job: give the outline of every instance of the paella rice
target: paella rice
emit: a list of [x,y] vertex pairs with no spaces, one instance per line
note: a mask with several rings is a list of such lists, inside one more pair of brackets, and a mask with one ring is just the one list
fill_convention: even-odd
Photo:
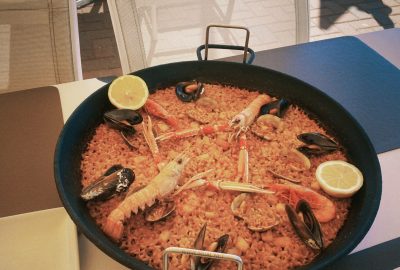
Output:
[[[230,207],[233,199],[240,193],[202,187],[184,190],[172,198],[177,206],[173,215],[161,221],[153,223],[146,222],[141,212],[132,216],[125,222],[124,233],[119,245],[125,252],[157,269],[161,269],[162,255],[163,250],[171,246],[191,248],[196,237],[202,226],[207,222],[206,247],[225,233],[230,235],[226,252],[241,256],[244,263],[244,269],[289,269],[309,263],[318,253],[304,245],[292,228],[285,211],[288,199],[277,194],[250,194],[246,210],[257,224],[262,223],[263,211],[267,211],[266,216],[274,215],[278,221],[277,225],[263,232],[255,232],[248,229],[244,219],[239,219],[233,215]],[[335,238],[346,218],[351,201],[350,199],[337,199],[330,197],[321,190],[315,178],[315,171],[319,164],[328,160],[346,160],[345,153],[341,150],[310,158],[311,164],[310,169],[292,167],[287,153],[302,144],[296,137],[300,133],[312,132],[327,133],[316,120],[312,119],[300,108],[292,104],[284,115],[282,128],[268,130],[268,140],[264,140],[251,132],[247,132],[247,147],[249,155],[249,183],[266,188],[272,184],[286,182],[272,174],[270,170],[296,180],[303,186],[311,189],[323,195],[333,202],[336,208],[336,215],[330,222],[320,223],[325,246],[329,245]],[[119,132],[102,123],[97,127],[82,156],[81,167],[83,188],[101,176],[107,169],[116,164],[133,169],[136,176],[130,190],[148,184],[159,172],[143,136],[141,125],[136,126],[137,131],[130,141],[134,148],[130,148],[121,137]],[[238,145],[229,140],[229,132],[217,132],[209,135],[202,135],[179,139],[166,140],[158,143],[161,160],[169,161],[185,150],[191,157],[180,178],[180,186],[194,175],[212,168],[207,180],[221,180],[236,181],[237,163],[240,150]],[[176,115],[181,127],[197,127],[201,124],[186,113],[195,111],[198,115],[204,115],[210,124],[222,124],[228,122],[258,96],[257,92],[230,86],[207,84],[204,95],[207,99],[217,101],[217,106],[208,111],[192,102],[188,103],[181,102],[175,95],[174,87],[158,90],[150,98],[161,105],[172,115]],[[91,215],[99,226],[103,227],[110,212],[125,198],[123,193],[105,201],[88,201],[87,206]],[[173,255],[169,263],[172,269],[188,269],[190,265],[188,255]],[[151,117],[156,134],[162,134],[171,130],[162,119]],[[214,265],[212,269],[235,269],[232,262],[220,261]],[[143,118],[148,117],[142,111]]]

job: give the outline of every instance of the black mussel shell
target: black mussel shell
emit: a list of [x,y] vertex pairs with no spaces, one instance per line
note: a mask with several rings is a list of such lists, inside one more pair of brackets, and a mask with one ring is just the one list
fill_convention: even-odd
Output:
[[[190,102],[198,100],[200,97],[204,92],[204,87],[202,83],[195,81],[191,81],[187,82],[180,82],[176,85],[175,92],[177,96],[181,101],[186,102]],[[197,86],[195,90],[190,92],[186,91],[186,88],[190,85],[197,85]]]
[[[279,117],[282,118],[286,112],[289,107],[290,104],[289,103],[287,100],[282,98],[283,99],[276,100],[267,104],[263,105],[260,109],[260,113],[261,115],[270,114],[274,114]],[[272,110],[276,108],[276,112],[275,113],[271,113],[271,109]]]
[[296,211],[303,214],[303,218],[304,224],[308,227],[312,234],[314,239],[319,247],[322,249],[323,247],[323,241],[322,232],[320,226],[320,225],[307,201],[303,200],[299,200],[296,207]]
[[203,248],[205,236],[207,225],[207,223],[205,223],[202,227],[197,236],[193,246],[194,249],[202,250]]
[[315,155],[321,155],[329,153],[336,151],[339,147],[339,146],[336,142],[324,135],[319,133],[313,132],[309,132],[311,133],[304,133],[297,136],[297,138],[301,141],[306,144],[297,148],[299,151],[308,156]]
[[297,137],[299,140],[308,145],[316,145],[320,147],[327,148],[337,149],[338,148],[338,144],[334,141],[326,136],[320,133],[314,132],[309,132],[311,133],[307,133],[299,134]]
[[110,168],[106,170],[106,171],[103,175],[103,176],[107,176],[110,175],[115,172],[124,168],[123,167],[121,164],[117,164],[110,167]]
[[122,138],[125,143],[129,148],[131,150],[137,149],[137,147],[132,144],[129,140],[128,138],[133,135],[131,132],[127,132],[126,130],[122,130],[121,129],[120,134]]
[[163,220],[169,216],[174,212],[176,207],[174,201],[157,201],[156,203],[146,210],[145,209],[144,216],[145,220],[149,222],[155,222]]
[[86,201],[93,200],[104,200],[108,199],[117,194],[126,191],[130,184],[134,181],[135,177],[134,171],[128,168],[124,168],[118,169],[119,165],[115,165],[108,169],[105,174],[95,181],[83,189],[81,193],[81,198]]
[[[323,248],[323,239],[322,234],[318,220],[315,217],[308,203],[304,200],[300,200],[297,204],[296,211],[289,205],[284,205],[289,219],[294,230],[299,237],[306,245],[314,250],[321,251]],[[297,213],[301,213],[303,217],[303,220],[299,217]]]
[[[227,234],[224,235],[218,238],[217,243],[217,245],[215,249],[210,251],[223,253],[225,250],[229,239],[229,235]],[[199,262],[196,266],[195,269],[198,270],[206,270],[210,269],[215,261],[215,259],[205,258],[207,259],[201,260],[201,258]]]
[[330,153],[335,151],[337,149],[335,148],[322,148],[318,146],[312,146],[302,145],[304,146],[297,147],[297,150],[309,157],[315,155],[313,156],[317,156]]
[[[213,264],[215,260],[216,259],[210,259],[208,258],[203,260],[199,257],[194,257],[194,259],[192,259],[192,264],[194,269],[197,270],[206,270],[210,269]],[[225,252],[229,238],[229,234],[224,234],[226,235],[223,235],[217,239],[217,245],[214,250],[210,250],[214,252],[218,252],[222,253]],[[204,246],[204,242],[207,224],[206,222],[201,229],[196,239],[193,247],[199,250],[203,250]]]
[[[207,225],[207,223],[205,223],[202,227],[197,236],[194,243],[193,248],[199,250],[203,250],[205,236]],[[198,270],[201,263],[200,257],[195,257],[197,256],[193,257],[192,256],[191,261],[192,269]]]
[[135,133],[135,130],[133,126],[139,124],[143,121],[143,119],[140,113],[136,111],[128,109],[114,109],[116,110],[111,110],[104,113],[103,117],[106,124],[115,129],[127,132],[131,134]]

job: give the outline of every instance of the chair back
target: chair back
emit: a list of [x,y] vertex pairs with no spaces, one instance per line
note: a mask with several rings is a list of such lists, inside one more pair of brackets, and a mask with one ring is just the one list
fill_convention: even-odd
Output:
[[138,17],[138,13],[135,0],[108,0],[107,2],[113,27],[117,45],[123,74],[127,74],[134,71],[145,68],[147,66],[141,30]]
[[82,74],[79,44],[76,4],[75,0],[1,0],[0,5],[0,93],[15,91],[24,89],[57,84],[82,79]]
[[[234,26],[239,25],[248,28],[251,33],[249,45],[254,51],[258,51],[307,42],[309,38],[309,17],[308,0],[280,1],[251,1],[245,4],[239,4],[235,1],[191,0],[107,0],[118,48],[122,69],[124,74],[146,67],[166,63],[196,59],[196,49],[199,45],[204,44],[204,35],[207,25],[213,24]],[[235,29],[218,29],[213,31],[210,43],[221,44],[241,45],[244,41],[244,33]],[[219,59],[240,53],[233,50],[210,50],[210,59]]]

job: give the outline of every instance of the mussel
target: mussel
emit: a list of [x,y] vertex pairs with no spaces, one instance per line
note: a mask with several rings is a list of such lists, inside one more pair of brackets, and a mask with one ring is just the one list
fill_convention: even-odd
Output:
[[[210,268],[213,264],[215,260],[216,259],[210,259],[208,258],[206,259],[195,256],[191,258],[191,269],[198,270],[205,270],[210,269]],[[215,241],[217,242],[212,243],[211,247],[209,251],[223,253],[226,249],[229,238],[229,234],[224,234]],[[207,224],[208,223],[205,223],[197,236],[193,246],[194,249],[203,250],[204,248],[204,241],[206,232]]]
[[[314,250],[319,251],[323,250],[323,238],[319,222],[315,217],[313,213],[309,204],[304,200],[299,200],[296,206],[296,211],[289,205],[285,205],[286,212],[293,228],[296,233],[299,237],[306,245]],[[302,220],[299,216],[298,213],[302,214]]]
[[322,134],[314,132],[310,132],[312,133],[304,133],[297,136],[297,138],[305,144],[297,148],[298,150],[306,155],[310,156],[313,155],[320,155],[329,153],[333,152],[338,149],[339,149],[339,145],[334,141],[326,136]]
[[175,202],[172,200],[164,200],[162,201],[158,201],[153,205],[149,208],[145,210],[144,215],[145,220],[149,222],[155,222],[160,221],[166,218],[172,214],[175,210]]
[[272,114],[277,116],[281,118],[283,117],[289,107],[289,102],[285,99],[282,98],[271,102],[264,105],[260,108],[260,114],[263,115],[268,114]]
[[204,88],[203,84],[194,80],[195,81],[183,82],[179,82],[176,86],[175,92],[177,96],[181,101],[186,102],[197,101],[204,92]]
[[105,112],[103,116],[105,123],[112,128],[125,132],[129,134],[134,134],[135,130],[134,125],[140,124],[143,120],[142,116],[136,111],[128,109],[116,109]]
[[114,165],[107,170],[101,177],[83,189],[80,195],[82,199],[86,201],[93,200],[104,200],[108,199],[117,194],[125,191],[130,185],[134,180],[135,176],[134,171],[128,168],[124,168],[120,165]]

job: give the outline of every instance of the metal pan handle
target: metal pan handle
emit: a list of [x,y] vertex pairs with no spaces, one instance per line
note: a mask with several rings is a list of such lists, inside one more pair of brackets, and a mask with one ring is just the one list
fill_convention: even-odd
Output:
[[168,270],[168,258],[169,254],[175,253],[176,254],[183,254],[201,257],[214,259],[225,260],[236,262],[237,266],[238,266],[237,270],[242,270],[243,268],[243,263],[242,259],[238,256],[236,255],[216,252],[206,251],[194,249],[185,248],[173,247],[167,247],[163,252],[163,270]]
[[[206,33],[206,39],[205,44],[198,47],[196,52],[199,61],[203,61],[202,57],[201,52],[204,48],[205,51],[204,60],[208,60],[208,49],[211,48],[223,49],[238,50],[243,50],[244,54],[243,55],[243,63],[250,64],[254,61],[255,56],[255,52],[250,48],[248,47],[250,32],[247,27],[228,25],[218,25],[215,24],[207,26]],[[246,31],[246,35],[245,46],[230,45],[218,44],[209,44],[209,32],[212,27],[218,28],[222,28],[241,29]],[[249,54],[249,58],[247,60],[247,54]]]

